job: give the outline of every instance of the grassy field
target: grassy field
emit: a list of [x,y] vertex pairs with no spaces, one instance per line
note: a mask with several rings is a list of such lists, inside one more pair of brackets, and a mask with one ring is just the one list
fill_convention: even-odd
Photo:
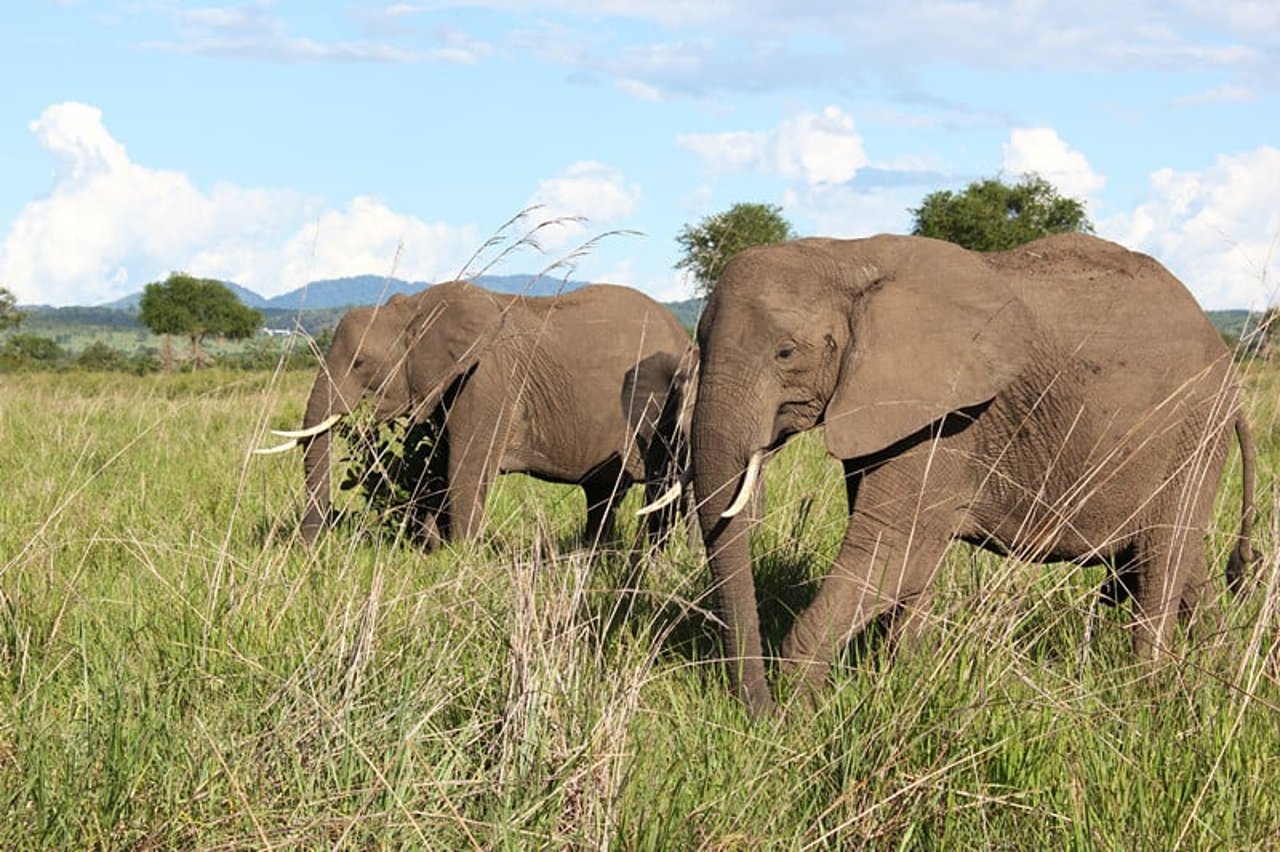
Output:
[[[751,722],[726,692],[701,555],[680,540],[661,552],[586,552],[573,545],[582,512],[581,492],[513,476],[499,480],[485,541],[425,556],[373,521],[346,495],[347,518],[311,552],[294,537],[301,499],[299,458],[249,456],[266,428],[298,424],[310,374],[21,374],[0,378],[0,848],[331,848],[908,849],[1238,849],[1280,846],[1280,690],[1276,641],[1280,587],[1273,491],[1280,454],[1275,408],[1280,372],[1253,368],[1251,405],[1260,454],[1258,549],[1263,558],[1245,595],[1222,603],[1218,622],[1181,639],[1176,659],[1158,668],[1133,664],[1121,613],[1102,611],[1092,642],[1084,641],[1101,569],[1028,565],[955,546],[924,637],[901,648],[891,665],[876,642],[854,643],[817,708],[788,705],[776,718]],[[844,524],[843,491],[818,439],[807,435],[770,466],[768,514],[753,541],[765,631],[774,648],[834,553]],[[1238,513],[1239,470],[1233,460],[1210,550],[1221,567]]]

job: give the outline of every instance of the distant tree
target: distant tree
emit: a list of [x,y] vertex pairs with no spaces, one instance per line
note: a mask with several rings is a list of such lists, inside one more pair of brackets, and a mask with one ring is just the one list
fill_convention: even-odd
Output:
[[696,225],[685,225],[676,238],[684,256],[674,265],[678,269],[686,269],[693,275],[699,293],[709,296],[729,259],[738,252],[749,247],[786,241],[795,237],[792,226],[781,214],[779,205],[752,203],[737,203],[727,210],[704,218]]
[[1252,354],[1269,359],[1275,358],[1280,347],[1280,307],[1273,306],[1267,308],[1255,319],[1252,314],[1246,322],[1245,328],[1238,342]]
[[999,251],[1009,249],[1049,234],[1068,232],[1093,233],[1094,227],[1088,218],[1082,201],[1062,196],[1051,183],[1038,174],[1023,174],[1015,184],[1007,184],[998,177],[972,182],[962,192],[938,191],[925,196],[919,208],[909,210],[915,219],[911,234],[946,240],[976,251]]
[[15,295],[6,288],[0,287],[0,331],[13,327],[17,327],[27,318],[28,314],[17,309]]
[[231,290],[217,280],[196,278],[182,273],[171,273],[165,281],[146,285],[139,306],[139,319],[156,334],[185,336],[189,342],[193,366],[198,366],[203,357],[199,344],[207,337],[217,337],[234,340],[250,337],[262,323],[262,312],[246,307]]

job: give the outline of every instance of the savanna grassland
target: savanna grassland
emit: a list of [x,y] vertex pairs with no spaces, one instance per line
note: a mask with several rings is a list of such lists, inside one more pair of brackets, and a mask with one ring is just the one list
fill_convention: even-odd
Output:
[[[725,689],[702,556],[681,537],[662,551],[582,549],[574,541],[583,512],[580,491],[513,476],[498,480],[485,541],[424,555],[343,494],[344,518],[313,552],[296,540],[302,481],[298,456],[251,457],[267,428],[296,426],[311,375],[206,371],[163,375],[36,373],[0,376],[0,849],[233,848],[1002,849],[1236,849],[1280,846],[1280,654],[1276,646],[1280,584],[1274,493],[1280,458],[1280,369],[1248,368],[1259,468],[1258,563],[1245,593],[1180,641],[1173,661],[1155,667],[1133,662],[1121,613],[1094,605],[1103,569],[1030,565],[954,546],[923,637],[900,646],[891,665],[880,642],[855,641],[816,709],[790,704],[773,719],[750,721]],[[804,436],[770,465],[766,519],[753,540],[765,632],[774,647],[834,553],[844,526],[843,490],[818,438]],[[1239,510],[1240,469],[1233,451],[1210,546],[1218,589]]]

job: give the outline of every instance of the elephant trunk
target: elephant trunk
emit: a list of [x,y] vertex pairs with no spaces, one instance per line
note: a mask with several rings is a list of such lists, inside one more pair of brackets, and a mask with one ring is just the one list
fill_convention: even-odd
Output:
[[[301,529],[305,543],[311,545],[316,541],[330,514],[331,502],[330,466],[331,430],[326,429],[306,439],[303,463],[305,488],[305,506]],[[335,411],[334,402],[339,396],[325,371],[321,370],[316,379],[309,397],[304,416],[304,428],[309,428],[329,419],[335,413],[346,413]]]
[[737,512],[724,516],[743,488],[752,457],[763,448],[755,427],[753,408],[743,402],[750,397],[726,387],[720,391],[702,384],[694,414],[691,435],[695,491],[700,501],[698,512],[718,600],[718,610],[721,617],[725,655],[730,663],[730,678],[735,692],[753,714],[769,713],[773,706],[766,679],[748,537],[753,520],[750,512]]

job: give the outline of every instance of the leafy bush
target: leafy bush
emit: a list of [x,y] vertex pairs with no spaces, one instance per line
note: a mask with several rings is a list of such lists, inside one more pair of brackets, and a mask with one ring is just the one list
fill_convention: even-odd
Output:
[[74,361],[79,368],[95,371],[130,371],[131,367],[130,358],[123,352],[102,341],[94,341],[79,354]]
[[345,490],[357,489],[365,498],[374,515],[396,527],[411,521],[416,507],[427,508],[446,489],[446,482],[438,438],[442,424],[435,418],[423,423],[412,423],[406,416],[383,424],[372,423],[369,415],[358,409],[349,426],[345,424],[350,450],[346,458],[347,472],[339,488]]
[[0,349],[0,368],[11,370],[38,367],[48,367],[63,362],[66,357],[65,351],[52,338],[29,334],[14,334],[5,339]]

